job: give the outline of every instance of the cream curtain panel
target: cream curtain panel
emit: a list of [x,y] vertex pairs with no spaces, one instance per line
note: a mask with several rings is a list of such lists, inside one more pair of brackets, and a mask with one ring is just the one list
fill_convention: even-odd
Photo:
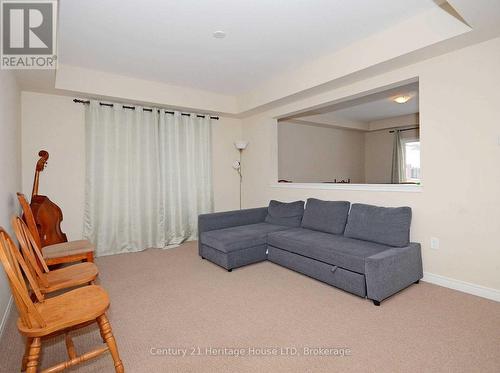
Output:
[[401,133],[398,129],[394,131],[393,144],[392,166],[391,173],[391,183],[397,184],[405,182],[405,155],[403,146],[402,141]]
[[176,111],[173,115],[161,110],[144,111],[139,105],[133,111],[115,103],[112,107],[102,105],[93,100],[86,108],[86,184],[84,226],[84,237],[96,243],[98,256],[142,250],[148,248],[163,248],[197,237],[197,214],[213,211],[213,200],[211,166],[211,121],[209,117],[201,118],[194,115],[186,116]]

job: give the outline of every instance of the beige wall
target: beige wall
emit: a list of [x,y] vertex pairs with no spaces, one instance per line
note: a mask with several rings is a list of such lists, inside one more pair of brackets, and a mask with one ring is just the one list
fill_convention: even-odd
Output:
[[[393,148],[393,135],[390,131],[389,127],[385,127],[388,129],[365,132],[365,179],[366,183],[391,183],[392,158]],[[419,137],[419,134],[417,130],[411,130],[407,131],[401,132],[401,137],[404,139],[415,139]],[[394,126],[398,127],[401,125],[396,125]]]
[[234,141],[242,139],[242,128],[240,119],[227,118],[221,117],[219,121],[212,121],[213,125],[213,173],[214,193],[215,211],[225,211],[239,208],[239,176],[232,166],[234,161],[239,159],[239,153],[234,146]]
[[[11,234],[10,223],[11,215],[19,212],[18,205],[15,193],[19,191],[21,182],[20,167],[20,139],[19,126],[20,100],[19,91],[13,73],[9,71],[0,70],[0,168],[1,181],[0,184],[0,226],[4,227]],[[3,269],[0,272],[0,334],[2,331],[3,323],[11,293]]]
[[[22,184],[24,193],[29,197],[31,193],[35,163],[38,159],[37,153],[41,148],[50,152],[48,166],[41,175],[39,192],[46,195],[61,207],[64,217],[62,228],[70,239],[79,239],[82,233],[85,179],[84,105],[73,103],[72,97],[26,92],[22,92]],[[233,142],[241,137],[241,120],[221,117],[219,121],[213,121],[213,169],[215,210],[237,209],[239,205],[239,179],[232,167],[232,162],[238,158],[238,152],[234,147]]]
[[364,183],[364,132],[332,128],[327,126],[299,124],[288,122],[279,122],[278,127],[278,178],[298,182],[330,182],[336,179],[345,179],[350,178],[352,183]]
[[[352,183],[391,183],[393,136],[390,132],[390,128],[401,127],[418,124],[418,115],[409,115],[371,122],[366,126],[373,129],[368,132],[342,129],[328,126],[282,121],[278,122],[278,180],[284,179],[298,183],[317,183],[350,178]],[[418,138],[418,131],[412,130],[400,133],[403,138]]]
[[391,183],[392,158],[393,146],[393,135],[387,130],[365,133],[365,178],[368,183]]
[[38,159],[38,152],[42,149],[47,150],[50,155],[47,166],[40,176],[39,193],[47,196],[62,209],[64,218],[62,225],[62,229],[67,235],[69,239],[80,239],[82,234],[85,178],[84,106],[73,103],[70,97],[23,92],[22,96],[22,181],[23,191],[28,199],[31,195],[35,165]]
[[123,100],[134,103],[155,103],[159,105],[167,105],[171,108],[177,108],[185,110],[192,108],[201,108],[205,111],[217,113],[238,113],[237,99],[235,97],[197,89],[167,84],[161,82],[139,79],[112,73],[83,68],[69,65],[59,64],[56,75],[55,88],[71,92],[80,92],[96,97],[119,97]]
[[[500,203],[500,147],[498,141],[500,133],[500,110],[498,110],[500,78],[500,38],[492,40],[367,79],[272,109],[264,113],[243,120],[243,135],[251,144],[245,153],[246,175],[244,182],[244,206],[249,207],[266,205],[271,198],[289,200],[315,197],[332,200],[348,200],[388,206],[407,205],[413,207],[412,239],[422,243],[425,272],[500,290],[500,247],[498,242]],[[416,77],[420,80],[420,109],[423,185],[421,193],[347,190],[291,189],[284,186],[278,187],[270,185],[277,177],[276,118],[311,107],[334,103],[344,98],[387,85],[408,80]],[[432,250],[429,246],[431,236],[440,238],[440,249]]]

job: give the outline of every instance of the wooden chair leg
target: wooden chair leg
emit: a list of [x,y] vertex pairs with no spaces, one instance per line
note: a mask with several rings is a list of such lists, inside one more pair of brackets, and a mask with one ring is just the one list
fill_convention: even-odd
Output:
[[99,328],[101,338],[103,343],[106,344],[105,336],[103,332],[102,328]]
[[28,359],[29,352],[32,341],[33,338],[27,337],[26,339],[25,348],[25,352],[22,361],[22,365],[21,370],[22,372],[26,371],[27,367]]
[[94,256],[93,252],[90,252],[86,254],[86,262],[92,262],[93,264],[94,260]]
[[77,358],[77,356],[74,344],[71,337],[67,332],[65,335],[65,342],[69,359],[72,360]]
[[27,368],[26,372],[29,373],[36,373],[39,362],[41,351],[41,339],[39,338],[33,338],[30,344],[27,360]]
[[116,373],[124,373],[124,368],[121,360],[119,354],[116,342],[112,332],[111,326],[105,314],[103,314],[97,318],[97,322],[98,322],[101,333],[101,335],[105,341],[108,347],[113,359]]

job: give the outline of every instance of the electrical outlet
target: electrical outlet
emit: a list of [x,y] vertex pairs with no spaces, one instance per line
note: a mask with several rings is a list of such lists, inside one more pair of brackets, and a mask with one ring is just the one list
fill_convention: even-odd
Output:
[[439,250],[439,239],[435,237],[431,237],[430,244],[431,249],[437,250],[438,248]]

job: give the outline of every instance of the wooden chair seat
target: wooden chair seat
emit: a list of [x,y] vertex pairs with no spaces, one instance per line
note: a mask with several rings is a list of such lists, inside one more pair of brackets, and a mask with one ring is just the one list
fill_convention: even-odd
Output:
[[[98,274],[98,268],[94,263],[88,262],[75,264],[50,271],[47,261],[43,256],[34,238],[25,222],[19,217],[13,215],[12,222],[12,226],[21,247],[24,259],[18,257],[18,261],[25,263],[27,270],[34,280],[31,289],[35,294],[39,302],[43,302],[43,294],[50,293],[59,290],[84,285],[91,284],[96,278]],[[18,256],[19,253],[15,251],[14,255]]]
[[46,287],[40,287],[41,293],[48,293],[63,289],[89,284],[95,280],[98,274],[98,267],[93,263],[87,262],[72,265],[55,270],[52,270],[44,275],[47,285]]
[[81,261],[94,262],[94,255],[95,247],[89,240],[77,240],[45,246],[41,250],[44,258],[48,266],[60,264],[77,262]]
[[[27,327],[21,318],[18,319],[17,324],[19,331],[27,337],[43,337],[65,329],[74,328],[80,325],[85,325],[89,322],[94,320],[106,312],[109,307],[110,303],[109,297],[104,289],[97,285],[91,285],[76,289],[52,298],[46,298],[43,303],[35,303],[35,308],[46,323],[46,327]],[[31,319],[32,325],[36,325],[36,320]]]
[[49,245],[42,248],[42,254],[45,259],[52,259],[67,256],[71,256],[79,254],[86,254],[95,251],[95,247],[90,241],[86,240],[77,240],[73,241],[67,242],[57,244]]
[[83,261],[92,262],[94,261],[95,246],[87,240],[78,240],[49,245],[42,247],[42,241],[40,237],[34,216],[30,206],[25,196],[21,193],[17,193],[18,200],[22,208],[24,215],[24,219],[29,229],[42,253],[44,258],[49,266],[53,265]]

